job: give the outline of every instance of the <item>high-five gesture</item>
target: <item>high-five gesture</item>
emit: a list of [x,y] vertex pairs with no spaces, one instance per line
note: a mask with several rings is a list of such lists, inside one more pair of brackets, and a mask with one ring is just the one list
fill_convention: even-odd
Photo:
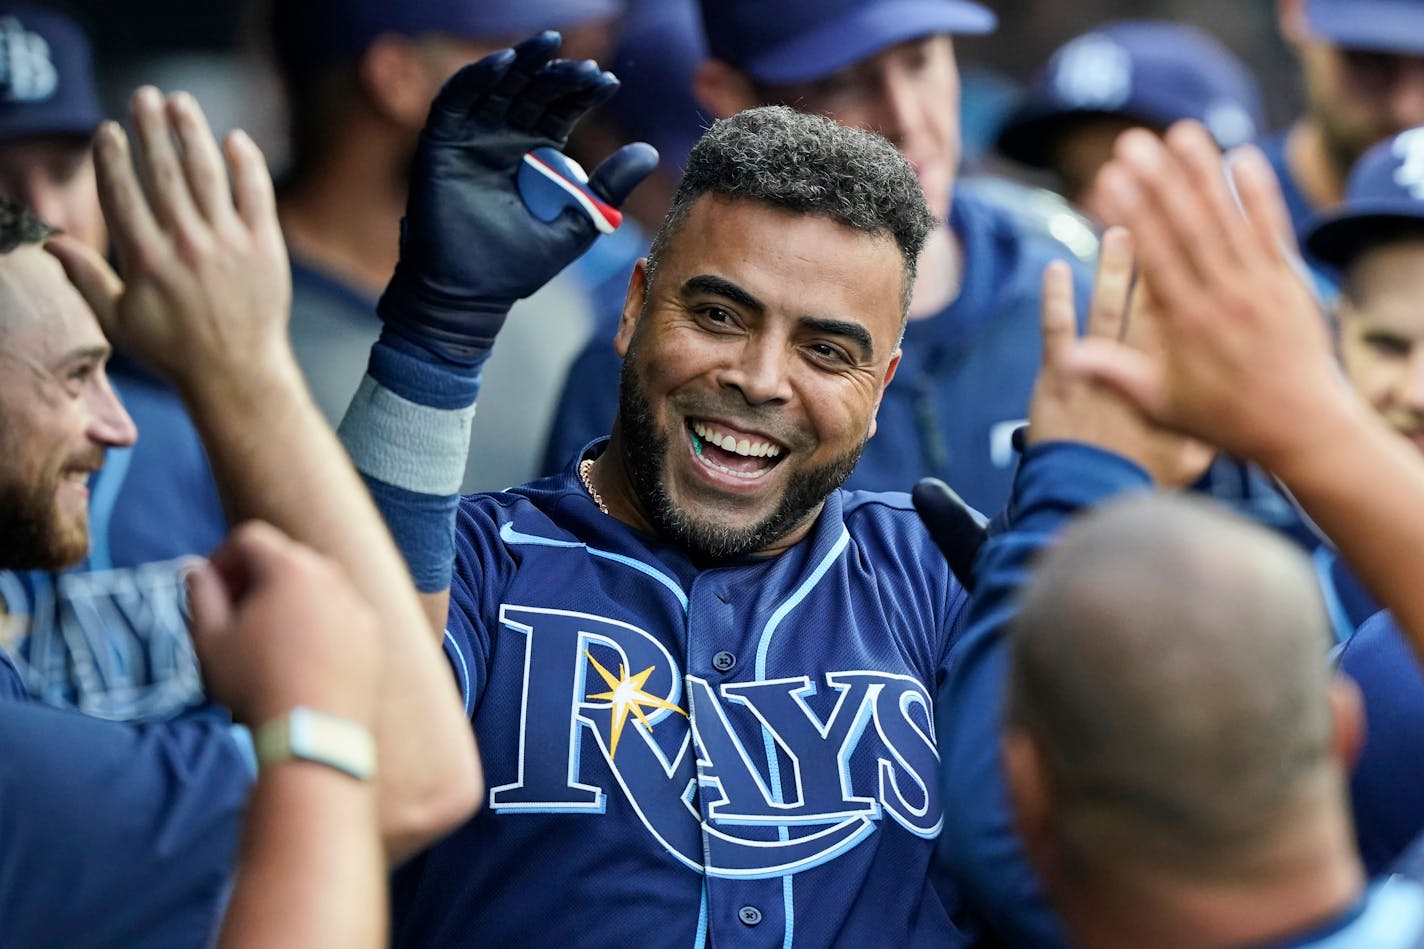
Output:
[[1162,347],[1147,355],[1106,339],[1083,340],[1068,358],[1075,371],[1116,388],[1148,418],[1260,463],[1283,481],[1382,602],[1391,608],[1424,656],[1424,594],[1413,555],[1424,543],[1424,465],[1413,446],[1389,428],[1341,381],[1320,312],[1292,257],[1279,188],[1261,153],[1247,147],[1232,155],[1224,166],[1202,127],[1184,122],[1170,130],[1164,143],[1147,134],[1125,133],[1099,182],[1114,218],[1130,227],[1138,243],[1142,276],[1160,317]]
[[201,110],[191,95],[179,92],[166,100],[156,88],[142,87],[132,98],[132,114],[139,152],[134,156],[127,136],[116,123],[106,123],[98,130],[94,147],[101,199],[124,277],[122,284],[105,262],[74,240],[56,240],[51,247],[96,313],[105,332],[117,346],[159,371],[187,394],[201,381],[204,389],[215,394],[261,384],[268,369],[290,377],[296,370],[285,340],[291,293],[289,271],[265,159],[250,138],[238,131],[228,136],[221,152]]
[[[402,336],[456,364],[477,364],[485,358],[513,302],[534,292],[582,253],[602,230],[612,229],[613,210],[656,165],[657,153],[647,144],[629,144],[607,159],[583,182],[577,168],[558,154],[575,122],[615,93],[619,81],[593,62],[554,59],[561,41],[558,33],[543,32],[514,49],[496,52],[454,74],[434,101],[417,150],[396,273],[378,305],[382,319]],[[545,221],[546,203],[518,184],[526,163],[553,188],[570,195],[570,208]]]
[[1119,139],[1113,161],[1101,172],[1100,189],[1115,222],[1129,227],[1138,245],[1138,260],[1154,306],[1162,313],[1162,346],[1154,353],[1135,352],[1107,341],[1089,342],[1074,357],[1075,362],[1118,389],[1154,421],[1195,435],[1273,469],[1285,462],[1313,426],[1341,415],[1359,417],[1336,372],[1324,319],[1293,257],[1283,202],[1269,166],[1257,150],[1246,148],[1231,156],[1232,183],[1227,180],[1218,150],[1203,127],[1184,122],[1171,130],[1164,143],[1147,133],[1128,132]]

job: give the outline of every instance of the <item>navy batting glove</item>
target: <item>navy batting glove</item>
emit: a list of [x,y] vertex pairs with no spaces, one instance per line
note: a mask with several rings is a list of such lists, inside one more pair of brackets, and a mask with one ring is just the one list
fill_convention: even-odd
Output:
[[502,50],[463,68],[447,81],[433,103],[416,152],[397,268],[378,304],[378,312],[390,330],[453,364],[475,367],[482,363],[514,302],[533,293],[584,252],[601,231],[611,230],[620,218],[616,208],[655,167],[658,153],[645,143],[629,144],[606,160],[583,182],[581,170],[559,152],[577,120],[615,94],[619,80],[592,62],[554,59],[562,38],[548,30],[510,50]]
[[976,556],[988,537],[985,520],[971,508],[943,481],[933,478],[926,478],[919,481],[912,490],[912,502],[919,516],[956,577],[967,591],[972,592],[975,586],[973,567]]

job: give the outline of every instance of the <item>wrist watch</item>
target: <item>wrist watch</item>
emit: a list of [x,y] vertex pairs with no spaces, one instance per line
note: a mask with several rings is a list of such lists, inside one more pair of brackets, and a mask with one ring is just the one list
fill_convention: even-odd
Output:
[[285,715],[263,725],[255,732],[254,742],[259,768],[294,759],[325,765],[359,780],[371,780],[376,774],[376,753],[374,740],[369,730],[358,722],[302,706],[296,706]]

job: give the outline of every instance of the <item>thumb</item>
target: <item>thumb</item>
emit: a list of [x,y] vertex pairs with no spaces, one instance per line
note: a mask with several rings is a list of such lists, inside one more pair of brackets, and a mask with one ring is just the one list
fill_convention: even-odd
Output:
[[606,159],[589,176],[589,187],[603,199],[614,206],[620,206],[628,197],[633,189],[647,177],[658,164],[659,154],[650,144],[638,142],[624,146]]
[[925,478],[918,482],[912,490],[912,502],[919,516],[954,574],[966,590],[972,592],[974,588],[973,563],[988,534],[983,519],[971,508],[944,482],[933,478]]
[[233,621],[233,605],[230,592],[217,568],[207,561],[203,561],[186,574],[188,601],[192,622],[193,643],[201,664],[207,662],[210,647],[230,628]]
[[124,283],[99,254],[75,238],[60,234],[52,237],[45,242],[44,249],[60,263],[69,279],[93,311],[105,335],[112,339],[118,300],[124,291]]
[[1105,385],[1124,399],[1138,412],[1154,423],[1170,426],[1165,418],[1166,408],[1165,382],[1161,365],[1154,357],[1113,340],[1098,338],[1084,338],[1065,353],[1063,366],[1069,372]]

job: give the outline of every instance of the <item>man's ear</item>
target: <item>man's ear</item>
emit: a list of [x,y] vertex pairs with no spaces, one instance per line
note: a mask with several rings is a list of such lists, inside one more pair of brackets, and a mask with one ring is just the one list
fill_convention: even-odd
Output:
[[423,124],[438,86],[432,90],[430,71],[416,40],[396,34],[384,34],[372,42],[360,59],[357,68],[363,96],[382,117],[403,127],[418,130]]
[[647,296],[647,257],[638,260],[629,281],[624,304],[614,342],[615,349],[621,359],[626,356],[638,319],[644,308]]
[[709,57],[701,63],[694,77],[693,89],[695,98],[715,119],[724,119],[761,104],[752,81],[748,75],[723,61]]
[[1009,725],[1001,742],[1000,752],[1014,814],[1014,824],[1031,862],[1040,873],[1047,873],[1046,864],[1054,850],[1052,788],[1042,759],[1028,732]]
[[1352,772],[1362,752],[1366,734],[1366,722],[1361,692],[1356,684],[1348,676],[1337,672],[1330,685],[1328,695],[1333,726],[1332,755],[1345,775]]
[[902,350],[898,347],[893,353],[889,361],[884,378],[877,393],[868,436],[873,436],[877,430],[878,412],[885,390],[893,379],[902,356]]

